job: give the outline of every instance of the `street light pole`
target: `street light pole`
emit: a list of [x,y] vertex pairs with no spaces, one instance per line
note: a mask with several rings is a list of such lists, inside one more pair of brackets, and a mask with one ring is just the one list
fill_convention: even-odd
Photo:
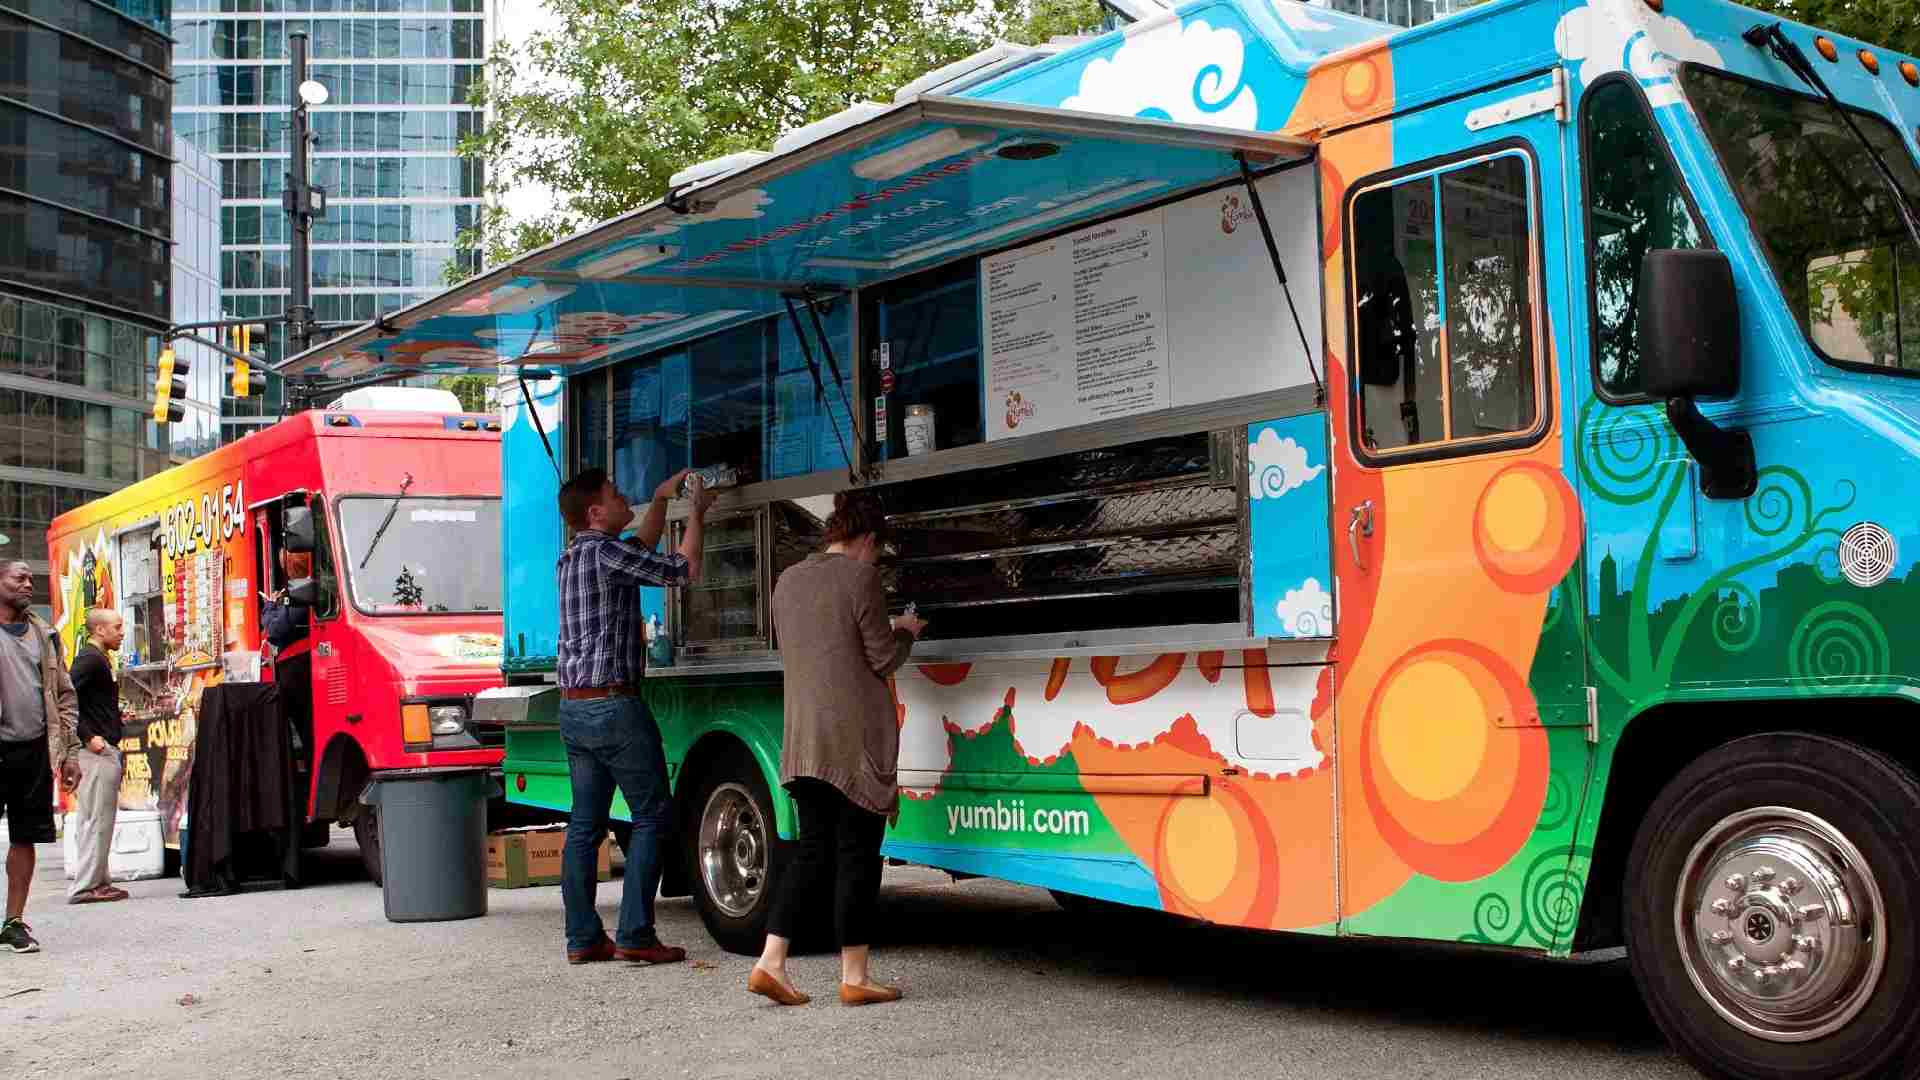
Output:
[[309,183],[308,62],[308,34],[297,30],[288,34],[291,63],[291,84],[293,103],[291,123],[291,170],[282,201],[290,217],[291,259],[289,269],[290,299],[288,309],[289,347],[295,353],[305,351],[309,344],[313,315],[310,285],[310,235],[312,216],[312,195]]

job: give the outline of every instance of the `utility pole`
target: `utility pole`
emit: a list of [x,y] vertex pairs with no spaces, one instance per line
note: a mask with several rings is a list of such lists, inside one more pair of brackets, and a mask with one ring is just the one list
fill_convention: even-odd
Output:
[[312,220],[326,216],[326,191],[310,185],[309,158],[311,146],[308,109],[326,102],[328,95],[326,87],[308,76],[308,34],[296,30],[287,35],[291,64],[291,83],[294,89],[291,122],[291,161],[283,195],[283,206],[289,217],[291,247],[289,273],[290,298],[287,309],[288,347],[294,354],[308,349],[315,326],[310,283],[310,249]]

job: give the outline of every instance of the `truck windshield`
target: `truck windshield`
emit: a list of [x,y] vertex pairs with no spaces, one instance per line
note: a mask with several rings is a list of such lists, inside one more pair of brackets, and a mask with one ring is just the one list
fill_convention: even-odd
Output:
[[[1920,374],[1920,259],[1893,198],[1865,149],[1823,100],[1701,67],[1687,66],[1682,76],[1696,111],[1757,232],[1791,308],[1815,347],[1830,361]],[[1910,200],[1920,193],[1920,177],[1899,133],[1877,114],[1853,111],[1858,126],[1881,153]]]
[[[501,525],[498,498],[394,497],[356,496],[339,500],[338,518],[346,554],[344,561],[356,608],[372,615],[499,612],[502,592]],[[385,521],[387,529],[376,546],[373,540]]]

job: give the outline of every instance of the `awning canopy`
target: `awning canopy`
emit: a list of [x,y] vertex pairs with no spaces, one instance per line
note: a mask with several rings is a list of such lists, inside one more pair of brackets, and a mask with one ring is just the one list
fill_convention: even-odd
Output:
[[1255,169],[1307,157],[1312,144],[1274,135],[947,97],[924,97],[895,107],[852,110],[792,134],[744,168],[693,181],[652,205],[517,259],[434,298],[290,358],[278,368],[285,374],[339,380],[414,373],[494,372],[501,366],[585,369],[784,309],[782,296],[801,289],[838,290],[878,283],[1235,176],[1243,154]]

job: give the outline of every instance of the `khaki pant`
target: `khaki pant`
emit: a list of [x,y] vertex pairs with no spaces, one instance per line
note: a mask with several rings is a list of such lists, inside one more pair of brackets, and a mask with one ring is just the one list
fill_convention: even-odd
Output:
[[78,755],[81,778],[75,793],[76,809],[71,825],[75,830],[76,863],[75,876],[68,889],[69,900],[109,883],[109,864],[117,810],[117,799],[123,771],[122,756],[116,748],[109,747],[105,754],[96,754],[83,748]]

